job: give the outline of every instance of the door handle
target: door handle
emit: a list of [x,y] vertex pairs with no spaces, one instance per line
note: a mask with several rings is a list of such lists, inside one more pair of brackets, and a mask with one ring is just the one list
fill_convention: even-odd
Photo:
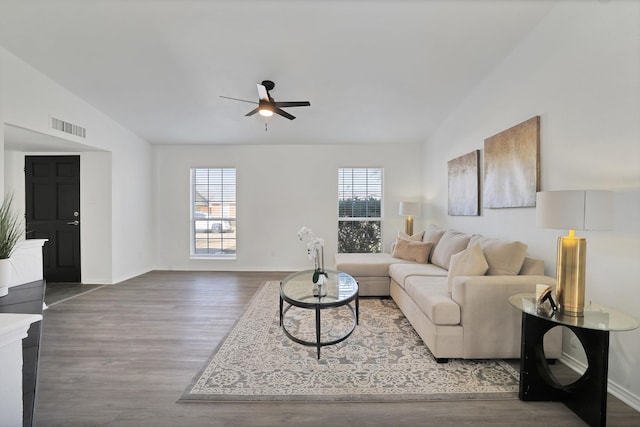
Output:
[[71,222],[67,222],[67,225],[71,225],[78,226],[80,222],[77,220]]

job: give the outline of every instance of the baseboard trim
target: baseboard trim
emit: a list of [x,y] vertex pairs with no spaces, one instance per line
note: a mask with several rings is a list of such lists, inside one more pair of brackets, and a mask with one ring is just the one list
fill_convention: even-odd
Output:
[[[619,399],[640,413],[640,396],[635,395],[609,379],[607,383],[607,392]],[[559,360],[562,363],[579,374],[581,374],[586,371],[587,366],[582,362],[563,352]]]

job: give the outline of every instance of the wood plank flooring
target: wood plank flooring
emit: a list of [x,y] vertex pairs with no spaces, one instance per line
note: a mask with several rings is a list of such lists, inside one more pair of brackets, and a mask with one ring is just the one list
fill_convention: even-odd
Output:
[[[63,426],[273,426],[277,425],[308,426],[529,426],[552,425],[569,427],[586,425],[563,404],[550,402],[492,401],[370,403],[179,403],[177,399],[236,321],[255,292],[265,280],[282,280],[289,273],[259,272],[151,272],[117,285],[92,288],[87,292],[79,288],[80,295],[71,298],[68,294],[45,310],[40,363],[38,399],[36,404],[35,425],[44,427]],[[608,422],[610,426],[640,426],[640,414],[618,400],[610,396]],[[52,284],[48,297],[54,300],[56,291]]]

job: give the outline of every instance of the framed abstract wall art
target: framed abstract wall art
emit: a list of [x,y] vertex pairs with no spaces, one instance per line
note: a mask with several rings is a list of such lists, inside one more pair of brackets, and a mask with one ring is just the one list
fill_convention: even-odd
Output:
[[536,194],[540,187],[539,175],[540,161],[539,151],[540,139],[540,117],[536,116],[486,139],[484,143],[484,178],[483,207],[490,208],[530,207],[535,206]]
[[448,162],[448,214],[454,216],[479,216],[479,150],[476,150],[449,161]]

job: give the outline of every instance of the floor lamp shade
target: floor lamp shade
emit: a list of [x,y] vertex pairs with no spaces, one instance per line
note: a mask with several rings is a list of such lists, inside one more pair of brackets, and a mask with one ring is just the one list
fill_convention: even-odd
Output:
[[413,217],[420,215],[420,202],[400,202],[399,211],[400,216],[406,216],[405,233],[409,235],[413,235]]
[[557,280],[556,295],[561,309],[564,313],[575,316],[582,316],[585,297],[586,245],[586,238],[575,237],[575,230],[611,230],[613,216],[612,211],[613,194],[609,191],[569,190],[567,191],[550,191],[537,193],[536,208],[536,223],[538,227],[556,229],[569,229],[569,235],[559,237],[557,252]]

